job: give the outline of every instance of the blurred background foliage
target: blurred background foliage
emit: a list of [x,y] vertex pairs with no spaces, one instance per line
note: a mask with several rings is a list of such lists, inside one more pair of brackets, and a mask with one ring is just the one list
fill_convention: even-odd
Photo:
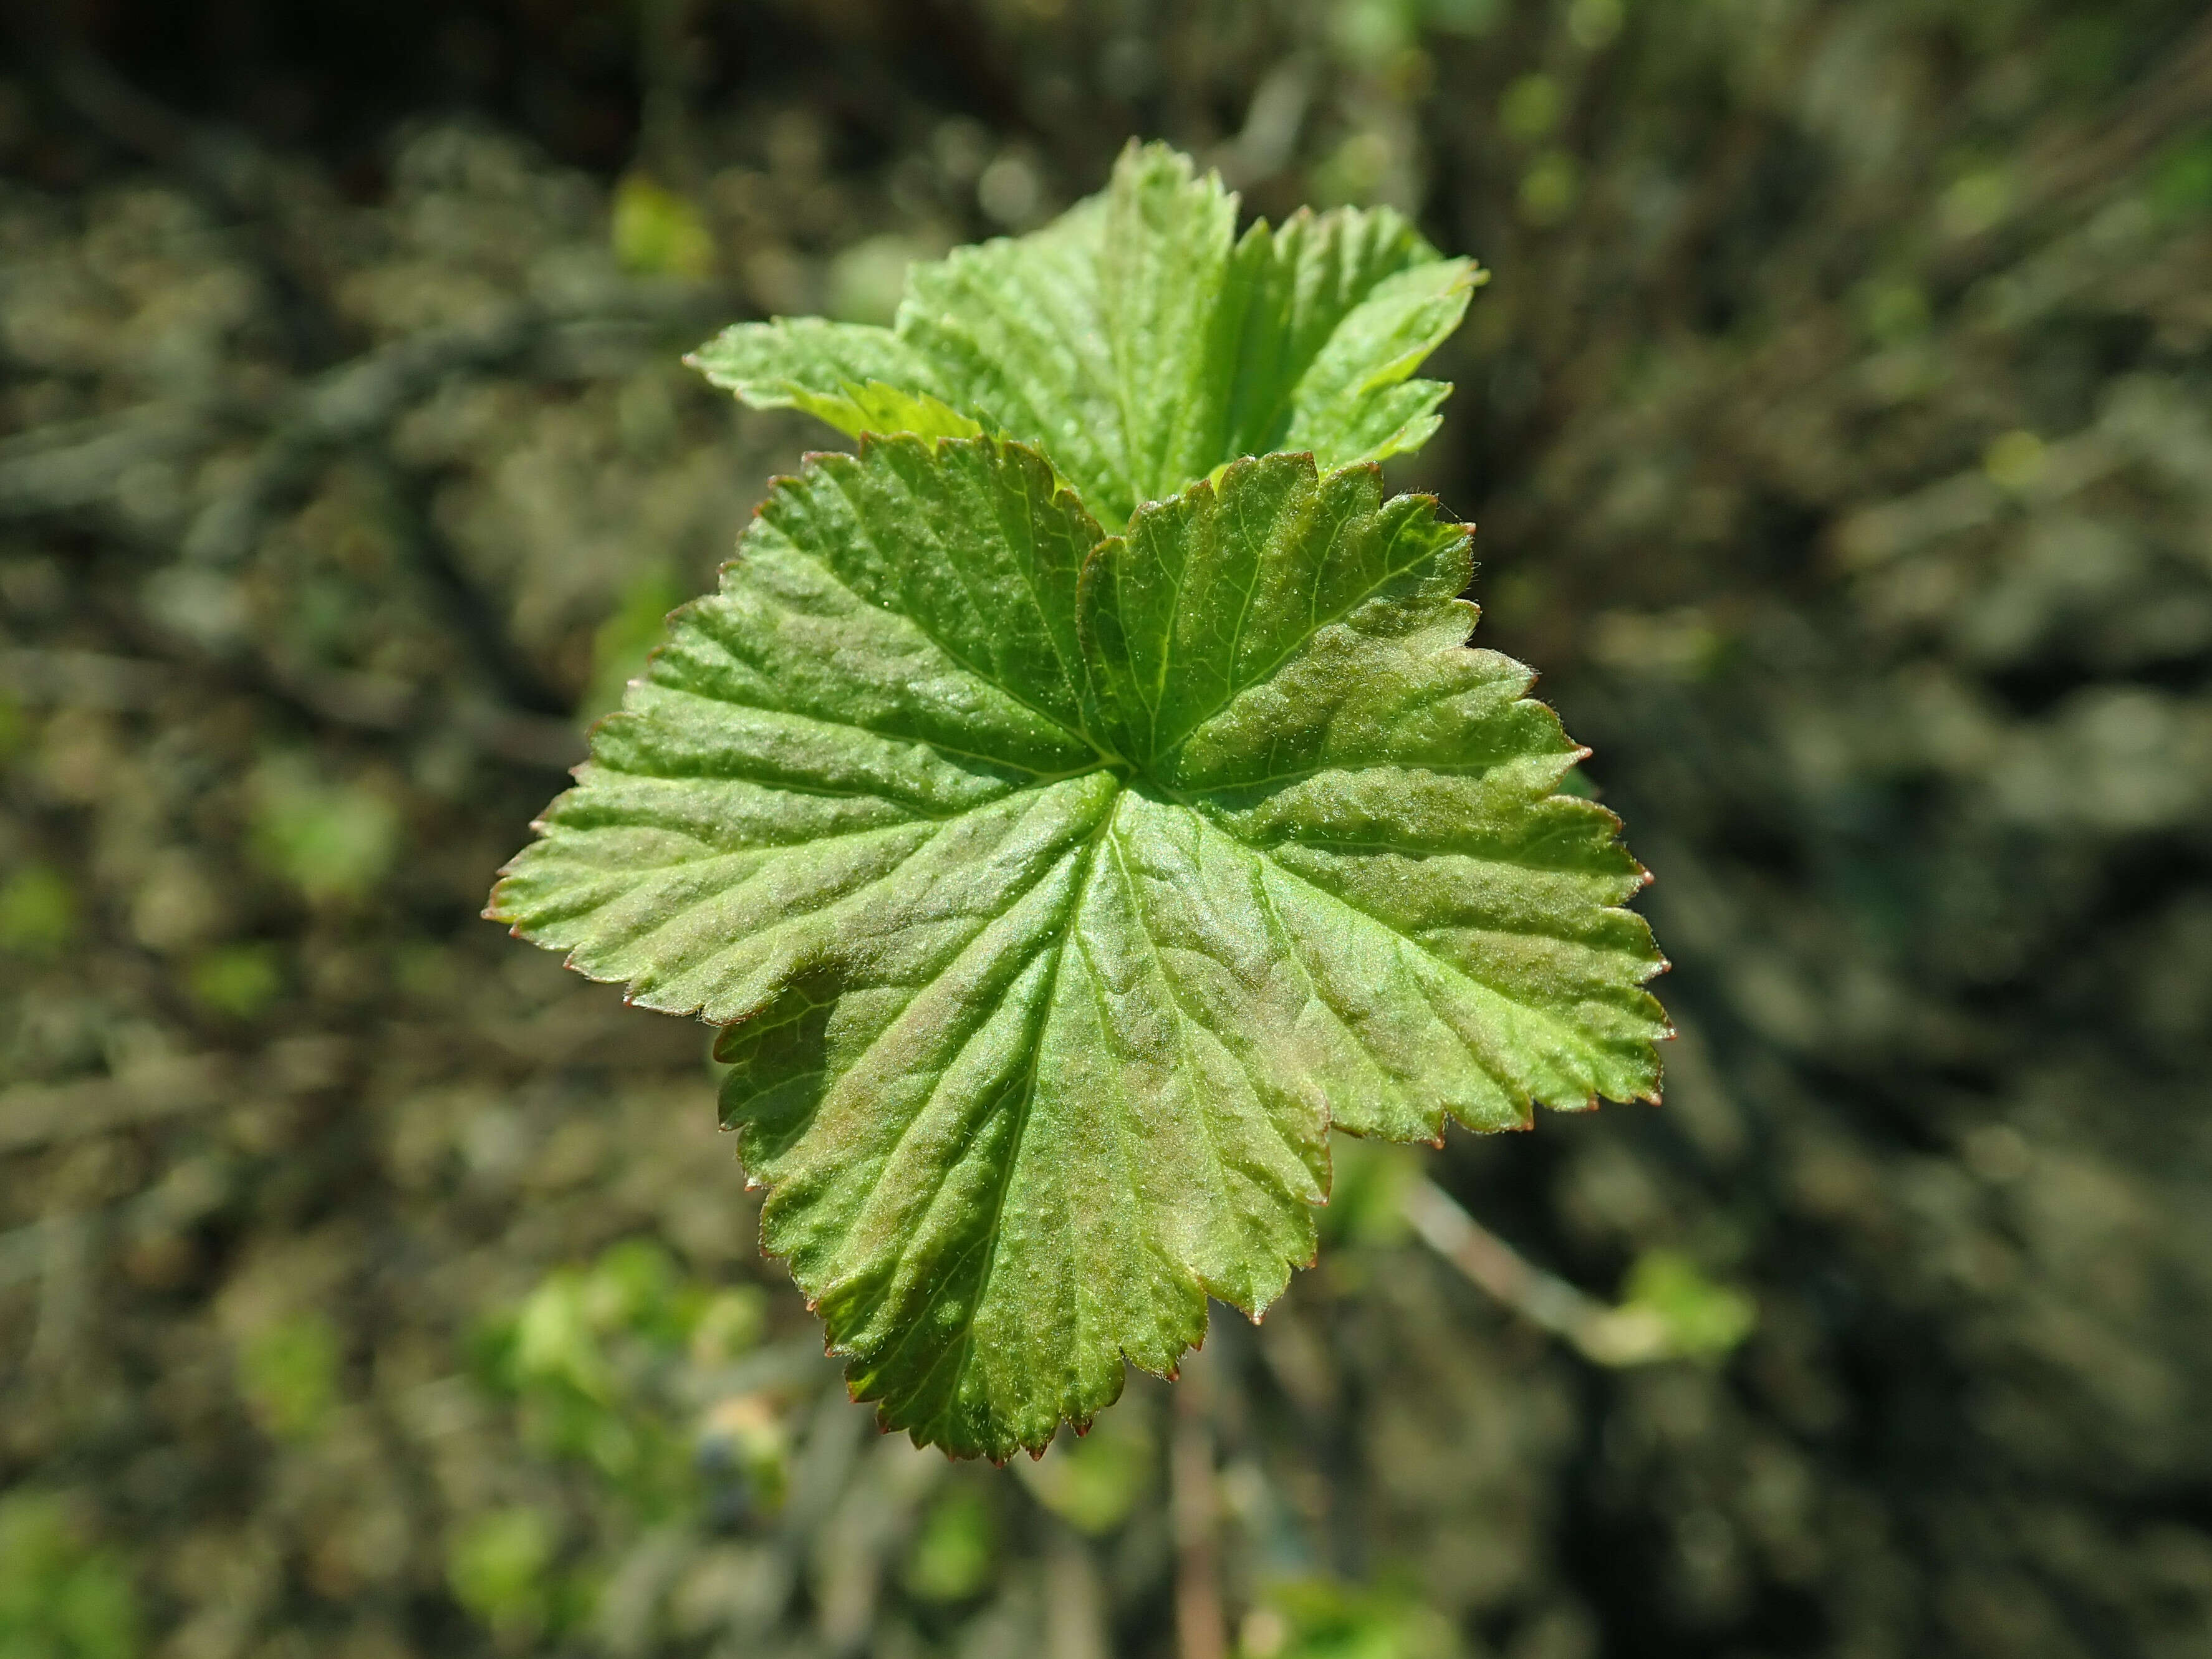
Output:
[[[1614,1656],[2201,1656],[2212,1635],[2212,32],[2174,0],[55,0],[12,9],[0,82],[0,1644],[4,1659],[394,1659],[432,1654],[1608,1659]],[[1421,1155],[1345,1146],[1323,1257],[1259,1328],[1224,1321],[1173,1389],[1139,1376],[1091,1434],[1010,1469],[954,1465],[873,1434],[775,1267],[714,1116],[705,1032],[633,1011],[475,920],[484,889],[678,599],[706,585],[768,478],[826,433],[732,408],[676,362],[714,326],[748,314],[887,315],[908,260],[1041,221],[1094,186],[1131,132],[1189,147],[1274,217],[1304,202],[1391,202],[1497,274],[1437,368],[1459,384],[1442,434],[1398,476],[1480,522],[1485,641],[1534,661],[1657,880],[1646,905],[1674,963],[1668,1098]],[[1440,1252],[1431,1182],[1519,1251],[1524,1294],[1487,1296]],[[1576,1332],[1595,1309],[1656,1364],[1595,1364]]]

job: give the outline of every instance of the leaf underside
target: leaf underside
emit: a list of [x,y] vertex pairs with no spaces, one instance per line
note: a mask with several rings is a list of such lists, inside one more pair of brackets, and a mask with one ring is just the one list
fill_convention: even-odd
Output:
[[735,325],[690,359],[712,380],[754,405],[801,408],[847,434],[908,432],[932,438],[988,430],[1039,446],[1108,529],[1119,528],[1139,502],[1166,498],[1234,458],[1285,450],[1310,451],[1323,471],[1417,448],[1436,428],[1447,384],[1409,377],[1458,323],[1483,274],[1471,260],[1443,258],[1394,210],[1340,209],[1237,232],[1237,198],[1172,149],[1131,144],[1105,191],[1030,236],[990,241],[915,267],[892,329],[809,319]]
[[1310,1207],[1328,1193],[1328,1130],[1434,1141],[1448,1116],[1480,1129],[1524,1125],[1533,1102],[1563,1109],[1654,1095],[1663,1015],[1642,986],[1662,966],[1643,921],[1620,907],[1644,880],[1602,807],[1554,791],[1578,755],[1516,662],[1469,647],[1468,538],[1422,497],[1384,500],[1372,465],[1324,471],[1297,453],[1238,461],[1106,538],[1037,451],[991,437],[896,437],[823,457],[775,486],[714,594],[690,605],[495,894],[491,914],[647,1006],[723,1023],[724,1115],[765,1199],[763,1237],[818,1306],[857,1395],[919,1441],[1001,1459],[1110,1404],[1129,1362],[1165,1374],[1204,1333],[1208,1295],[1258,1316],[1315,1249]]

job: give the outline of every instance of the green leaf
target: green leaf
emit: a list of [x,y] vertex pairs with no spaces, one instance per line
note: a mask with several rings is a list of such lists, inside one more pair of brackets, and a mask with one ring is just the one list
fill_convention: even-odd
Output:
[[142,1650],[139,1612],[126,1562],[86,1541],[67,1501],[59,1496],[19,1486],[0,1497],[0,1655],[10,1659],[134,1659]]
[[1632,1267],[1623,1289],[1623,1307],[1655,1314],[1665,1326],[1668,1353],[1708,1358],[1725,1355],[1741,1343],[1758,1325],[1757,1304],[1743,1291],[1711,1279],[1692,1260],[1676,1252],[1654,1249],[1641,1255]]
[[955,1602],[973,1597],[988,1584],[1000,1553],[990,1509],[982,1493],[960,1487],[944,1495],[928,1510],[909,1550],[902,1578],[907,1590],[925,1601]]
[[550,1580],[559,1543],[552,1522],[537,1510],[517,1507],[495,1510],[475,1518],[459,1530],[447,1545],[447,1577],[458,1601],[498,1632],[532,1634],[550,1620],[548,1609],[556,1598]]
[[1417,448],[1433,432],[1447,385],[1409,377],[1456,325],[1483,273],[1468,259],[1443,259],[1392,210],[1299,212],[1278,230],[1261,221],[1237,235],[1237,198],[1170,148],[1130,145],[1106,191],[1033,235],[958,249],[943,261],[914,265],[893,328],[786,320],[733,325],[690,359],[714,381],[757,405],[802,408],[850,435],[866,431],[957,436],[985,428],[1038,446],[1108,526],[1119,527],[1139,502],[1166,498],[1234,458],[1287,449],[1311,451],[1323,470]]
[[276,946],[263,940],[223,945],[198,957],[185,972],[185,986],[195,1000],[213,1012],[240,1020],[251,1020],[264,1012],[284,992],[284,973]]
[[1279,1582],[1267,1587],[1243,1626],[1240,1659],[1455,1659],[1466,1650],[1450,1620],[1419,1600],[1412,1585],[1360,1586],[1317,1577]]
[[252,780],[252,847],[261,863],[291,880],[309,900],[319,903],[343,903],[364,899],[386,873],[400,850],[400,817],[390,801],[362,783],[326,784],[300,757],[283,755],[262,764]]
[[670,276],[695,280],[703,279],[713,272],[716,252],[712,233],[696,206],[644,173],[634,171],[622,178],[614,192],[611,227],[612,245],[618,261],[627,270],[647,276]]
[[1158,1462],[1158,1445],[1143,1412],[1127,1405],[1103,1419],[1085,1437],[1062,1437],[1043,1458],[1016,1465],[1033,1498],[1081,1533],[1096,1537],[1112,1532],[1127,1520],[1149,1489]]
[[807,318],[736,325],[689,358],[713,383],[731,389],[756,407],[799,409],[853,436],[866,431],[912,432],[925,437],[975,435],[981,425],[942,402],[933,366],[886,328]]
[[675,614],[672,635],[495,894],[490,914],[647,1006],[723,1022],[724,1116],[765,1200],[763,1237],[819,1307],[857,1395],[920,1441],[1002,1458],[1113,1401],[1127,1361],[1164,1374],[1205,1331],[1209,1295],[1257,1315],[1314,1251],[1312,1209],[1328,1190],[1328,1128],[1434,1141],[1448,1115],[1483,1129],[1524,1125],[1532,1101],[1564,1108],[1653,1094],[1662,1015],[1640,986],[1661,966],[1642,921],[1618,907],[1644,879],[1602,807],[1554,791],[1579,756],[1516,663],[1468,648],[1468,538],[1423,497],[1384,501],[1372,465],[1321,474],[1304,454],[1240,461],[1106,539],[1037,452],[1009,441],[891,438],[815,459],[764,502],[715,593]]
[[324,1427],[338,1402],[343,1357],[339,1334],[325,1316],[311,1310],[284,1317],[253,1333],[242,1346],[239,1358],[240,1389],[264,1426],[283,1439],[308,1438]]
[[0,953],[42,957],[58,953],[76,935],[78,904],[73,890],[64,874],[45,864],[27,862],[18,866],[0,884]]
[[657,567],[640,571],[623,586],[614,609],[594,632],[590,678],[576,714],[585,724],[618,706],[628,682],[641,668],[645,659],[663,634],[665,616],[685,597],[667,569]]

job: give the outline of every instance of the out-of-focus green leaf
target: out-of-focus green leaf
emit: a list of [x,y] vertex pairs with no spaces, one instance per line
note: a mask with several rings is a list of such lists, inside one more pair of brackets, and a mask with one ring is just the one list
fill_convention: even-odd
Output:
[[1500,98],[1498,108],[1499,123],[1510,136],[1525,143],[1537,143],[1549,137],[1559,126],[1565,112],[1565,94],[1557,78],[1540,72],[1533,72],[1520,76],[1509,85]]
[[981,1492],[961,1485],[945,1492],[927,1511],[908,1553],[901,1578],[908,1591],[923,1601],[949,1602],[966,1600],[981,1591],[990,1581],[996,1550],[996,1534],[990,1510]]
[[1403,1207],[1407,1185],[1421,1174],[1410,1149],[1339,1134],[1332,1139],[1332,1182],[1328,1206],[1321,1214],[1318,1224],[1325,1243],[1389,1247],[1403,1242],[1409,1231]]
[[447,1580],[459,1602],[501,1634],[532,1632],[548,1623],[553,1594],[551,1572],[558,1542],[551,1521],[537,1510],[513,1506],[480,1515],[466,1522],[447,1547]]
[[1267,1588],[1239,1630],[1238,1659],[1457,1659],[1463,1647],[1449,1620],[1411,1595],[1393,1589],[1352,1586],[1324,1578],[1280,1582]]
[[656,568],[640,573],[623,587],[614,610],[594,632],[591,679],[577,713],[586,723],[619,706],[627,684],[642,670],[650,650],[664,636],[665,617],[685,597],[666,570]]
[[699,1310],[689,1335],[691,1362],[702,1365],[725,1364],[751,1348],[759,1340],[764,1328],[764,1295],[758,1286],[748,1285],[713,1293]]
[[2156,161],[2150,172],[2148,195],[2154,207],[2168,218],[2184,220],[2212,214],[2212,132],[2203,132],[2171,148]]
[[612,204],[611,236],[616,256],[624,268],[641,275],[672,276],[697,280],[711,274],[716,259],[714,239],[697,208],[687,198],[640,172],[631,172],[617,184]]
[[1582,189],[1581,167],[1574,156],[1563,149],[1548,149],[1537,155],[1522,175],[1518,198],[1522,216],[1534,226],[1547,227],[1560,223],[1571,211]]
[[1110,1532],[1124,1522],[1152,1485],[1157,1458],[1157,1447],[1144,1415],[1124,1409],[1102,1417],[1084,1437],[1061,1437],[1040,1461],[1020,1460],[1014,1466],[1039,1502],[1082,1532],[1096,1535]]
[[0,886],[0,950],[16,956],[37,957],[51,956],[64,948],[75,934],[77,919],[76,896],[62,872],[44,863],[25,863],[9,873]]
[[733,325],[690,359],[710,379],[756,405],[799,407],[844,431],[956,435],[987,429],[1038,446],[1104,526],[1118,528],[1139,502],[1165,498],[1233,458],[1282,449],[1310,450],[1324,470],[1417,448],[1434,429],[1447,386],[1409,377],[1457,324],[1482,274],[1470,260],[1442,258],[1393,210],[1299,213],[1278,229],[1261,222],[1237,234],[1237,197],[1164,145],[1131,145],[1106,191],[1032,235],[956,250],[946,260],[915,264],[893,328],[792,319]]
[[1358,1133],[1434,1141],[1448,1116],[1484,1129],[1522,1125],[1534,1102],[1565,1109],[1654,1092],[1662,1014],[1641,985],[1661,966],[1643,921],[1618,907],[1644,879],[1603,808],[1555,792],[1580,754],[1510,659],[1467,649],[1468,538],[1422,497],[1384,501],[1372,466],[1321,475],[1303,454],[1239,462],[1105,539],[1038,453],[1016,443],[898,437],[817,459],[763,504],[717,593],[676,613],[672,635],[495,893],[491,914],[647,1006],[726,1022],[724,1109],[750,1173],[769,1185],[763,1236],[819,1306],[857,1394],[920,1440],[1001,1458],[1089,1419],[1121,1392],[1125,1358],[1164,1374],[1204,1331],[1209,1295],[1257,1313],[1312,1253],[1331,1124]]
[[271,1433],[283,1439],[300,1439],[313,1435],[325,1425],[338,1401],[341,1355],[338,1333],[325,1316],[310,1310],[280,1319],[252,1333],[243,1343],[239,1356],[240,1385],[259,1422]]
[[[781,1425],[759,1399],[708,1406],[702,1420],[684,1380],[732,1363],[756,1345],[763,1330],[763,1298],[757,1286],[716,1289],[684,1273],[665,1250],[650,1240],[631,1239],[612,1245],[589,1265],[555,1269],[510,1312],[480,1333],[477,1356],[482,1380],[514,1402],[522,1440],[537,1455],[584,1465],[634,1516],[657,1520],[686,1511],[702,1496],[700,1455],[714,1467],[736,1462],[735,1477],[751,1485],[757,1508],[780,1502]],[[764,1486],[778,1488],[772,1502],[758,1502]]]
[[275,947],[261,941],[224,945],[196,959],[185,971],[185,984],[193,999],[210,1010],[239,1019],[251,1019],[268,1007],[283,991],[283,970]]
[[374,791],[357,784],[329,784],[318,780],[305,766],[286,758],[264,765],[254,784],[253,848],[262,862],[316,902],[351,901],[364,897],[387,872],[399,849],[399,818],[391,801]]
[[1623,1309],[1648,1310],[1665,1325],[1668,1352],[1686,1357],[1717,1357],[1732,1351],[1757,1325],[1757,1305],[1743,1292],[1711,1279],[1690,1258],[1668,1250],[1651,1250],[1640,1256],[1631,1269],[1622,1290]]
[[944,244],[925,248],[909,239],[891,233],[868,237],[842,250],[830,263],[828,274],[828,309],[838,320],[887,326],[894,321],[912,264],[941,252]]
[[1340,57],[1356,69],[1375,74],[1402,68],[1408,57],[1418,58],[1421,32],[1425,28],[1468,36],[1484,35],[1495,27],[1504,9],[1502,0],[1331,0],[1325,12],[1328,40]]
[[62,1500],[51,1494],[21,1489],[0,1498],[0,1659],[133,1659],[140,1651],[138,1613],[133,1588],[118,1561],[85,1541]]

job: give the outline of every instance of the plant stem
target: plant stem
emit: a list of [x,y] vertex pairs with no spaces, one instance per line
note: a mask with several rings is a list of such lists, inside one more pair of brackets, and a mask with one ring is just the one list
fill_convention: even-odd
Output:
[[1069,1525],[1056,1519],[1050,1521],[1045,1569],[1047,1659],[1109,1659],[1110,1644],[1107,1626],[1103,1589],[1088,1542]]
[[1647,1309],[1613,1307],[1534,1266],[1479,1223],[1443,1190],[1424,1176],[1408,1184],[1402,1201],[1404,1212],[1414,1232],[1482,1290],[1540,1328],[1566,1340],[1591,1361],[1610,1366],[1633,1365],[1665,1358],[1671,1350],[1664,1322]]
[[1170,1448],[1171,1508],[1177,1555],[1175,1602],[1179,1659],[1226,1659],[1228,1646],[1220,1581],[1218,1534],[1218,1501],[1214,1467],[1215,1444],[1208,1413],[1210,1367],[1195,1350],[1187,1358],[1180,1384],[1174,1392],[1175,1425]]

